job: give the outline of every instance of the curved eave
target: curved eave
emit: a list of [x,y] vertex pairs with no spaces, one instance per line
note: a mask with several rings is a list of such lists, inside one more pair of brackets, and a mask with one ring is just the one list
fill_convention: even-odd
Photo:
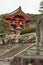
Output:
[[21,9],[17,9],[15,13],[14,11],[13,14],[4,16],[5,20],[7,18],[12,18],[16,15],[21,15],[26,19],[24,20],[32,21],[32,17],[31,19],[28,15],[27,17],[27,13],[26,15]]

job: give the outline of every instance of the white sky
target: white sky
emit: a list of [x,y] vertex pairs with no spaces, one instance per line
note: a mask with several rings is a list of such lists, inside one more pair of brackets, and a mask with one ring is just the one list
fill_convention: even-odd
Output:
[[26,13],[34,14],[38,14],[39,13],[38,9],[39,11],[40,3],[42,0],[0,0],[0,14],[8,13],[13,11],[19,7],[20,5],[22,8],[22,10]]

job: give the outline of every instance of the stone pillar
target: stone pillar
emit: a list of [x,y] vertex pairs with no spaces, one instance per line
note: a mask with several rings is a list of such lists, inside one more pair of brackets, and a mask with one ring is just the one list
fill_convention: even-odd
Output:
[[39,50],[40,38],[40,22],[37,23],[36,32],[36,48],[37,46],[36,51],[37,49],[36,55],[39,55]]
[[40,20],[40,32],[41,40],[40,43],[41,41],[41,46],[43,46],[43,15]]
[[40,43],[40,23],[38,21],[36,29],[36,34],[37,40],[36,38],[37,42],[36,40],[37,44]]
[[37,26],[36,31],[36,37],[37,49],[38,53],[36,54],[39,54],[39,46],[41,46],[42,48],[43,44],[43,16],[41,16],[41,17],[37,23],[36,28]]
[[[43,47],[43,15],[42,15],[38,22],[36,26],[37,27],[36,30],[36,40],[37,46],[36,44],[37,48],[37,53],[36,53],[38,56],[40,51],[38,50],[41,50],[39,49]],[[40,48],[39,47],[40,45]]]

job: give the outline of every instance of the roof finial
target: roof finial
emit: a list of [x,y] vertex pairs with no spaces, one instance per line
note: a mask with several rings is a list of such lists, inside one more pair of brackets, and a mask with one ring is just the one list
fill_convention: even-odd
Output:
[[21,6],[20,5],[18,9],[21,10]]

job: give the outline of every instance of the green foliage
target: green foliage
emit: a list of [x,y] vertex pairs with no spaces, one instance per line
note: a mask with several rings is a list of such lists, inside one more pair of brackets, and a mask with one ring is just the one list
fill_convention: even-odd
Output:
[[32,18],[32,21],[29,23],[33,24],[36,24],[38,20],[42,15],[40,14],[26,14]]
[[8,24],[10,22],[2,18],[0,18],[0,20],[2,23],[3,24]]
[[36,31],[36,27],[32,28],[34,27],[26,27],[28,28],[24,28],[21,32],[21,34],[31,33]]
[[40,8],[39,13],[40,11],[42,15],[43,13],[43,2],[42,0],[40,4]]
[[10,22],[2,18],[0,18],[0,33],[4,33],[4,30],[8,31],[9,30],[9,26],[6,26],[6,24],[10,24],[8,23]]

